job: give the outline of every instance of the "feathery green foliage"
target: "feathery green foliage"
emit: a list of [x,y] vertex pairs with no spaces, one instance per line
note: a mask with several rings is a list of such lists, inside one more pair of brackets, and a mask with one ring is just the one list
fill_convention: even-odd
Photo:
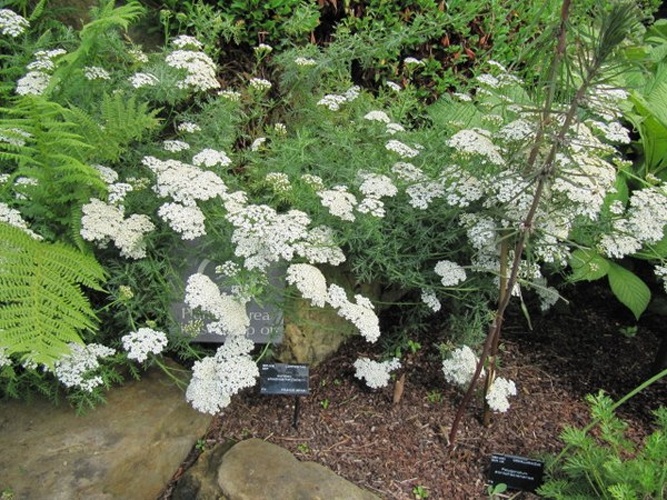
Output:
[[617,417],[614,412],[615,406],[609,397],[601,393],[596,396],[590,395],[586,398],[591,407],[591,419],[598,424],[599,432],[596,438],[588,432],[589,428],[583,429],[568,428],[562,433],[561,437],[567,446],[563,462],[554,464],[549,472],[549,479],[537,492],[547,498],[564,499],[580,498],[585,499],[600,498],[617,500],[646,498],[659,499],[667,498],[667,409],[661,407],[654,411],[657,427],[654,433],[647,437],[642,446],[637,446],[625,437],[628,424]]
[[135,96],[129,97],[121,93],[116,93],[112,95],[103,95],[100,107],[100,122],[81,108],[73,107],[65,112],[67,116],[80,127],[79,132],[88,144],[94,148],[96,162],[111,161],[117,161],[122,153],[132,142],[141,140],[158,127],[159,121],[156,117],[160,110],[149,110],[147,103],[138,103]]
[[82,290],[82,286],[101,291],[100,285],[105,278],[105,272],[93,257],[61,243],[48,243],[34,239],[22,230],[0,222],[0,345],[8,355],[21,355],[29,361],[50,366],[60,357],[69,352],[68,342],[81,342],[80,331],[94,328],[96,321],[92,307]]
[[[0,130],[17,129],[29,134],[25,146],[17,147],[0,142],[0,159],[14,163],[14,170],[7,171],[14,179],[23,177],[34,180],[36,184],[26,184],[14,187],[26,201],[21,213],[35,221],[41,226],[34,226],[38,233],[48,238],[63,233],[63,227],[69,230],[73,214],[77,214],[81,206],[93,197],[103,197],[106,188],[97,171],[87,162],[95,152],[93,146],[86,142],[80,133],[80,124],[67,120],[68,111],[63,106],[36,96],[27,96],[17,101],[14,107],[0,110],[7,117],[0,120]],[[76,236],[68,232],[76,241]]]

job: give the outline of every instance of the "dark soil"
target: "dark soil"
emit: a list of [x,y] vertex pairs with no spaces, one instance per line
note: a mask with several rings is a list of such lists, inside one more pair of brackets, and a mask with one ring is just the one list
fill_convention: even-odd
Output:
[[[414,488],[420,486],[429,492],[428,499],[487,499],[486,486],[491,453],[514,454],[538,459],[561,450],[559,435],[565,425],[584,426],[589,420],[584,395],[604,390],[617,400],[648,377],[664,319],[647,313],[640,321],[636,337],[627,338],[619,330],[637,323],[603,286],[583,286],[571,295],[571,304],[533,320],[533,331],[529,330],[521,313],[509,311],[502,341],[501,376],[515,380],[518,390],[507,413],[496,415],[489,428],[481,425],[481,402],[477,399],[467,410],[453,448],[447,447],[447,436],[462,394],[444,382],[437,345],[444,338],[435,324],[431,339],[420,339],[423,348],[404,363],[405,390],[399,403],[393,404],[393,386],[370,392],[355,378],[352,364],[358,355],[379,356],[378,348],[355,338],[319,367],[311,369],[310,396],[301,398],[298,425],[293,427],[294,397],[260,396],[257,389],[240,394],[222,414],[215,418],[206,437],[210,445],[229,439],[261,438],[289,449],[297,458],[321,463],[350,481],[386,499],[415,499]],[[629,436],[637,442],[653,430],[651,410],[667,403],[667,380],[663,379],[619,409],[619,415],[629,423]],[[197,457],[190,456],[175,478]],[[538,498],[531,493],[520,493],[517,498]],[[172,481],[162,498],[168,499]]]

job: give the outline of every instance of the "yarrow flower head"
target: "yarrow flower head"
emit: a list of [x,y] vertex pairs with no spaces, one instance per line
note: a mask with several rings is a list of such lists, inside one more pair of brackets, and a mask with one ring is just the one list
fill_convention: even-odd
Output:
[[375,389],[387,386],[389,381],[391,372],[401,367],[401,364],[398,358],[394,358],[381,362],[374,361],[368,358],[363,357],[358,359],[354,362],[355,373],[355,377],[361,380],[365,380],[368,387]]
[[441,278],[441,283],[445,286],[454,286],[466,280],[467,276],[465,270],[455,262],[444,260],[437,263],[434,270]]
[[213,357],[207,357],[194,363],[191,380],[186,392],[186,399],[197,411],[214,415],[224,409],[231,401],[231,397],[243,389],[254,386],[259,375],[259,369],[249,354],[254,346],[252,341],[242,336],[234,336],[227,339],[224,345],[219,348]]
[[316,64],[315,60],[311,58],[301,57],[297,57],[294,59],[294,63],[298,66],[312,66]]
[[151,156],[147,156],[142,159],[142,163],[151,169],[156,175],[156,182],[153,189],[160,196],[169,196],[175,201],[187,206],[193,206],[197,200],[207,200],[226,193],[227,188],[222,179],[213,172],[201,169],[195,166],[175,160],[169,160],[163,161]]
[[99,344],[92,343],[87,345],[83,345],[76,343],[69,343],[70,353],[60,358],[54,365],[54,373],[57,379],[64,385],[69,388],[77,388],[87,392],[92,392],[94,388],[102,385],[103,381],[101,376],[95,374],[96,370],[100,367],[99,359],[111,356],[117,352],[113,349]]
[[265,92],[271,89],[272,83],[266,79],[258,78],[251,78],[249,82],[250,88],[256,90],[260,92]]
[[201,131],[201,127],[197,124],[192,122],[180,122],[176,127],[176,128],[179,132],[194,133],[200,131]]
[[328,209],[331,215],[347,221],[355,221],[353,210],[357,203],[356,197],[351,193],[349,193],[346,186],[339,185],[329,190],[321,190],[317,192],[318,197],[320,197],[322,205]]
[[212,167],[216,166],[227,167],[232,163],[231,159],[223,152],[208,148],[203,150],[192,158],[192,163],[196,166],[201,166]]
[[378,121],[387,124],[391,122],[391,120],[387,114],[383,111],[379,110],[374,110],[367,113],[363,118],[370,121]]
[[166,202],[158,210],[158,216],[168,224],[173,231],[180,234],[183,240],[193,240],[201,236],[206,235],[205,216],[199,207],[195,205],[184,205],[180,203],[172,202]]
[[380,337],[380,333],[379,319],[375,313],[373,304],[369,299],[359,294],[355,295],[355,303],[348,300],[344,289],[336,284],[331,284],[329,288],[328,297],[329,304],[337,310],[337,314],[353,323],[357,328],[362,336],[369,342],[373,343]]
[[407,145],[400,141],[392,139],[385,144],[385,148],[390,151],[397,153],[401,158],[413,158],[419,154],[419,150],[411,147]]
[[447,382],[458,386],[464,388],[470,383],[476,369],[477,364],[479,360],[470,347],[465,345],[460,348],[453,351],[448,359],[443,360],[442,365],[444,376]]
[[111,76],[108,71],[103,68],[96,66],[88,66],[84,68],[84,75],[86,79],[90,81],[95,80],[110,80]]
[[0,9],[0,33],[3,35],[7,35],[13,38],[15,38],[24,32],[29,26],[28,20],[8,9]]
[[129,78],[130,83],[135,89],[139,89],[145,87],[155,86],[159,83],[159,79],[155,75],[148,73],[141,72],[137,72]]
[[220,288],[207,276],[201,273],[195,273],[188,278],[186,286],[184,303],[194,310],[198,309],[214,318],[214,322],[207,324],[207,330],[211,333],[221,335],[244,336],[250,321],[246,311],[245,302],[232,295],[221,292]]
[[498,377],[494,380],[486,395],[486,402],[493,411],[503,413],[507,411],[510,405],[508,398],[510,396],[514,396],[518,393],[514,382],[510,380]]
[[203,44],[198,40],[194,37],[186,35],[180,35],[171,42],[173,46],[180,49],[187,48],[199,49],[203,48]]
[[309,264],[301,263],[303,264],[293,264],[288,267],[286,277],[287,284],[295,285],[303,297],[309,300],[311,304],[317,307],[324,307],[328,299],[328,292],[326,279],[321,271],[317,268]]
[[442,306],[434,291],[430,290],[422,290],[421,295],[422,302],[428,306],[433,312],[438,312]]
[[120,250],[121,256],[134,259],[146,257],[146,246],[145,235],[155,228],[148,216],[141,214],[134,214],[125,219],[123,208],[115,205],[106,203],[98,199],[93,198],[86,204],[82,208],[83,215],[81,221],[81,228],[80,233],[84,240],[96,242],[103,247],[111,240]]
[[178,140],[163,140],[163,147],[166,151],[171,152],[178,152],[190,149],[190,145],[186,142]]
[[123,336],[121,339],[124,349],[128,352],[128,358],[133,359],[139,362],[145,362],[149,354],[160,354],[167,345],[168,341],[165,333],[150,328],[144,327]]
[[220,84],[216,77],[216,66],[209,56],[202,52],[187,50],[175,50],[168,55],[165,60],[168,65],[175,68],[185,70],[186,75],[184,79],[177,82],[176,87],[183,89],[189,89],[197,91],[204,91],[219,88]]
[[22,217],[19,211],[12,208],[4,202],[0,202],[0,222],[4,222],[10,225],[20,229],[35,239],[41,240],[42,237],[33,232],[28,226],[27,222]]

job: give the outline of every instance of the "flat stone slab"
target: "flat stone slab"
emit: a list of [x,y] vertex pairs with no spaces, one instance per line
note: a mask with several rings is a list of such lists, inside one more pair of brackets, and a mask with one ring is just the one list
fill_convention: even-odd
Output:
[[79,417],[72,408],[64,404],[56,407],[44,399],[28,403],[12,400],[0,401],[0,491],[7,490],[14,493],[13,500],[101,500],[112,499],[155,500],[199,439],[205,434],[212,417],[197,412],[185,401],[184,394],[160,369],[152,369],[138,381],[130,381],[106,393],[107,403]]
[[289,451],[274,444],[258,439],[248,439],[235,445],[222,456],[222,462],[218,470],[218,485],[227,500],[265,500],[269,499],[312,500],[380,500],[377,496],[366,490],[362,489],[342,478],[326,467],[313,462],[300,462]]

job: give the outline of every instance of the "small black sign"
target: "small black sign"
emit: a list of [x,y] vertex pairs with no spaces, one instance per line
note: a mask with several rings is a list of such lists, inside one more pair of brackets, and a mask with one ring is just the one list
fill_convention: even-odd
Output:
[[510,455],[496,454],[492,454],[489,472],[489,481],[494,485],[501,483],[506,484],[509,489],[515,489],[524,491],[533,492],[542,484],[544,469],[544,462],[523,457]]
[[293,395],[297,396],[309,394],[309,369],[308,365],[302,364],[260,363],[260,394],[268,395],[272,394],[277,395]]

